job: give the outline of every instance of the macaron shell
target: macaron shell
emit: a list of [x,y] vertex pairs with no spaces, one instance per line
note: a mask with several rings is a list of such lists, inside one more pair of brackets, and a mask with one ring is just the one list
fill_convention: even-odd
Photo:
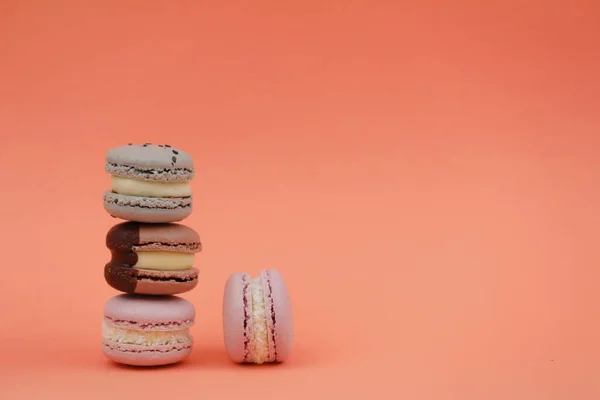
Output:
[[127,321],[141,325],[167,324],[172,323],[184,324],[185,322],[193,321],[195,317],[195,308],[190,302],[182,298],[173,296],[149,296],[122,294],[111,298],[104,304],[104,316],[116,321]]
[[181,221],[189,216],[192,212],[192,197],[180,198],[155,198],[128,196],[122,195],[107,191],[104,195],[104,208],[111,216],[130,221],[146,223],[169,223]]
[[154,197],[132,196],[116,193],[109,190],[104,193],[105,203],[116,204],[114,205],[156,209],[156,208],[163,209],[173,209],[190,207],[192,203],[192,196],[184,197]]
[[155,242],[158,242],[172,244],[193,244],[200,243],[200,238],[197,232],[193,229],[187,226],[180,224],[156,224],[150,225],[144,224],[139,226],[139,236],[140,244]]
[[133,144],[116,147],[109,150],[106,154],[106,161],[110,163],[135,167],[147,170],[150,169],[172,169],[176,168],[193,169],[193,160],[191,156],[183,150],[166,145],[162,145],[146,143],[147,144]]
[[157,223],[149,224],[129,221],[116,224],[109,230],[106,236],[106,246],[112,250],[124,250],[137,252],[146,251],[164,251],[180,253],[197,253],[201,251],[202,247],[198,233],[193,229],[182,224],[174,223]]
[[105,279],[109,286],[124,293],[135,294],[160,295],[171,295],[184,293],[193,289],[198,284],[198,268],[191,268],[180,271],[165,271],[138,269],[109,263],[105,266],[104,273]]
[[178,350],[177,349],[169,351],[153,351],[151,346],[148,351],[140,352],[125,351],[113,348],[107,345],[103,345],[103,353],[110,359],[118,363],[134,366],[157,366],[173,364],[181,361],[188,357],[192,352],[192,347]]
[[276,362],[276,354],[277,356],[275,340],[275,320],[271,285],[269,279],[269,275],[268,271],[264,270],[260,272],[261,283],[263,291],[266,315],[268,341],[268,362]]
[[[229,356],[234,362],[241,363],[245,361],[246,353],[245,344],[247,339],[244,327],[245,323],[244,290],[250,277],[245,273],[235,273],[230,276],[227,281],[225,287],[223,301],[223,329],[225,346]],[[246,306],[251,308],[251,304]]]
[[267,279],[271,292],[272,304],[275,315],[273,327],[276,355],[276,361],[279,362],[285,361],[290,355],[293,345],[294,338],[293,329],[293,320],[291,302],[287,286],[280,272],[272,269],[264,271],[261,276]]
[[138,294],[157,295],[173,295],[185,293],[190,291],[196,287],[198,283],[198,279],[197,278],[193,280],[184,282],[168,281],[155,281],[151,279],[138,279],[134,293]]
[[109,163],[105,163],[105,172],[118,177],[145,181],[168,182],[184,182],[191,181],[195,174],[193,170],[181,168],[167,169],[145,169],[138,167],[133,167],[124,165]]

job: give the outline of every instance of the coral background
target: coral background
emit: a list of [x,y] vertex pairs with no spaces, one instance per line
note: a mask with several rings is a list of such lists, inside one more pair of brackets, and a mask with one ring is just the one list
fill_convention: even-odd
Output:
[[[6,1],[0,1],[0,121],[2,277],[0,283],[0,399],[250,398],[487,399],[600,399],[600,258],[598,254],[600,187],[600,3],[593,1],[226,1]],[[104,171],[104,154],[109,148],[130,142],[168,143],[190,152],[196,159],[194,214],[184,222],[199,231],[205,247],[198,259],[202,280],[194,291],[182,296],[196,304],[195,350],[188,362],[168,368],[136,369],[113,365],[101,354],[100,325],[104,301],[117,293],[103,281],[103,267],[109,257],[103,237],[115,221],[102,209],[102,194],[110,182]],[[288,363],[275,366],[237,366],[228,361],[221,338],[221,297],[225,279],[233,271],[257,272],[262,268],[278,268],[284,275],[291,290],[296,327],[295,349]]]

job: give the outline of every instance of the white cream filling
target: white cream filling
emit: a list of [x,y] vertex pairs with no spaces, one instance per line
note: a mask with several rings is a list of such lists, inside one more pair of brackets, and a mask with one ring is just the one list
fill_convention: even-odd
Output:
[[189,333],[189,329],[185,329],[172,331],[146,331],[126,329],[117,327],[103,320],[102,329],[103,339],[111,342],[130,345],[151,346],[187,344],[192,344],[192,338]]
[[249,355],[253,363],[261,364],[268,360],[268,330],[264,295],[260,276],[251,280],[249,285],[251,290],[252,300],[252,324],[253,340],[250,344],[250,350]]
[[136,253],[138,260],[134,267],[140,269],[161,270],[165,271],[184,270],[191,268],[193,266],[195,258],[195,254],[191,253],[170,252],[160,251],[141,251]]
[[147,197],[189,197],[192,193],[190,182],[167,182],[149,181],[126,178],[112,175],[111,178],[111,185],[112,191],[123,195]]

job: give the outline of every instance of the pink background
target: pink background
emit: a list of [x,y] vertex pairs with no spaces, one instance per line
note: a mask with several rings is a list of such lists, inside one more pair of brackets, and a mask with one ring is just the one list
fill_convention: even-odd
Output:
[[[600,399],[599,257],[598,253],[600,150],[600,3],[593,1],[200,1],[196,2],[120,1],[5,1],[0,2],[0,145],[3,272],[0,287],[0,395],[1,399],[212,398],[263,398],[526,399]],[[102,210],[102,193],[109,185],[103,158],[108,148],[130,142],[169,143],[189,151],[196,159],[194,214],[184,222],[200,232],[206,249],[199,257],[201,283],[185,297],[197,305],[196,348],[188,362],[171,368],[143,370],[118,367],[105,360],[99,348],[103,302],[115,293],[104,281],[101,273],[109,255],[104,245],[105,232],[116,222]],[[235,270],[257,273],[260,268],[279,268],[290,285],[296,322],[296,347],[288,363],[275,367],[240,367],[228,362],[222,343],[221,296],[226,277]]]

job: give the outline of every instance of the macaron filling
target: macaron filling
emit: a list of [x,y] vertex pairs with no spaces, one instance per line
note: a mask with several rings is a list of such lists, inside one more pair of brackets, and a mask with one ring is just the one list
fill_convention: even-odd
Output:
[[129,329],[113,325],[112,323],[105,319],[102,325],[102,329],[103,341],[111,343],[125,345],[132,345],[144,347],[155,346],[192,345],[192,337],[189,332],[189,328],[168,331],[142,330]]
[[157,251],[141,251],[137,252],[137,261],[133,268],[142,269],[158,270],[167,271],[174,271],[190,269],[194,265],[195,255],[194,253],[173,252]]
[[259,364],[269,361],[268,329],[266,305],[261,276],[250,280],[249,284],[250,294],[252,299],[251,304],[250,316],[251,330],[252,334],[251,339],[248,344],[248,361]]
[[190,197],[192,194],[191,184],[189,181],[179,182],[164,182],[147,180],[143,180],[128,178],[112,175],[111,178],[111,188],[114,193],[130,196],[147,197],[171,197],[178,198]]

